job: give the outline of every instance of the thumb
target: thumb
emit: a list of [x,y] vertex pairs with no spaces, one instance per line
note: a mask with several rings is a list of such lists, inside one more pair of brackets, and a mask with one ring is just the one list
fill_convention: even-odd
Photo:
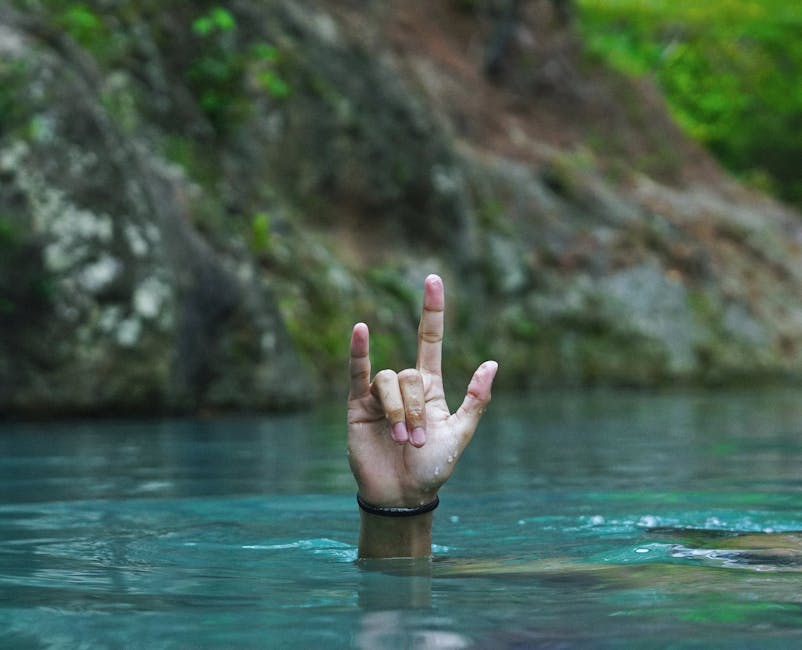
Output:
[[458,430],[461,436],[463,446],[468,444],[491,398],[491,388],[498,369],[498,364],[494,361],[486,361],[477,368],[468,386],[465,398],[455,414],[458,424]]

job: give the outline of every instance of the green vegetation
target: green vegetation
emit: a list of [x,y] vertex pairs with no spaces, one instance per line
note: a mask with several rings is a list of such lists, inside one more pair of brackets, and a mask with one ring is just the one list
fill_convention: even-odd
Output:
[[67,0],[12,0],[19,8],[45,18],[40,26],[57,34],[65,34],[100,61],[105,63],[119,59],[125,52],[127,44],[123,34],[119,32],[119,23],[108,21],[109,15],[107,9],[94,0],[81,1]]
[[268,251],[271,246],[271,226],[270,215],[265,212],[258,212],[251,218],[250,243],[251,250],[256,254],[260,254]]
[[28,120],[28,98],[22,90],[26,83],[26,65],[24,61],[7,61],[0,58],[0,136],[26,125]]
[[664,91],[677,121],[694,137],[709,147],[725,166],[749,182],[802,207],[802,76],[802,14],[797,3],[780,0],[712,0],[706,3],[689,0],[580,0],[580,23],[587,50],[629,75],[653,75]]
[[106,36],[103,23],[99,16],[89,7],[82,3],[72,3],[67,5],[57,18],[56,22],[66,30],[74,40],[91,50]]
[[244,119],[251,107],[250,99],[246,91],[250,85],[258,92],[274,99],[284,99],[291,93],[290,87],[278,71],[282,61],[278,49],[264,42],[244,44],[237,39],[237,21],[233,14],[218,5],[194,20],[190,28],[199,41],[198,54],[190,66],[189,75],[190,86],[211,123],[220,132]]
[[232,14],[224,8],[220,7],[214,7],[211,11],[195,20],[192,25],[193,32],[201,36],[208,36],[215,32],[228,32],[234,30],[236,26],[236,21]]
[[21,231],[13,222],[20,220],[0,213],[0,318],[3,322],[0,332],[14,328],[21,321],[29,323],[40,316],[48,309],[54,288],[54,279],[43,267],[39,243],[30,235]]
[[[17,7],[36,16],[45,31],[66,35],[90,54],[103,68],[128,67],[135,61],[142,71],[154,62],[147,60],[150,51],[142,45],[142,36],[133,27],[145,20],[154,43],[169,41],[175,61],[186,68],[186,79],[190,90],[216,132],[221,134],[239,124],[251,114],[254,102],[263,99],[281,100],[291,95],[291,88],[283,73],[287,63],[278,48],[254,37],[250,30],[240,25],[236,15],[224,6],[190,0],[119,0],[113,10],[101,0],[12,0]],[[178,32],[172,29],[170,23],[156,18],[160,12],[172,12],[174,22],[183,28]]]

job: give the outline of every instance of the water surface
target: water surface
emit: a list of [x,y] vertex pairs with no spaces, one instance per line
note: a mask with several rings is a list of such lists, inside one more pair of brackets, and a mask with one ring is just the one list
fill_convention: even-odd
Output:
[[358,519],[345,454],[342,408],[338,404],[301,415],[193,420],[0,423],[0,646],[18,648],[90,647],[94,648],[341,647],[373,648],[678,647],[794,647],[802,643],[802,523],[802,400],[797,390],[723,394],[549,393],[514,399],[497,397],[450,483],[443,489],[435,526],[436,561],[424,566],[390,562],[367,568],[355,564]]

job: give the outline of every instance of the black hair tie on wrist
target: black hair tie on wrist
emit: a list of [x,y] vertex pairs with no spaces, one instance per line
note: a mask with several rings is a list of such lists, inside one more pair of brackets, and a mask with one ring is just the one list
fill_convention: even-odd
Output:
[[430,512],[437,508],[439,504],[439,496],[435,496],[434,500],[428,503],[419,506],[411,507],[381,506],[375,506],[364,501],[358,492],[356,496],[359,507],[367,513],[379,516],[392,517],[412,517]]

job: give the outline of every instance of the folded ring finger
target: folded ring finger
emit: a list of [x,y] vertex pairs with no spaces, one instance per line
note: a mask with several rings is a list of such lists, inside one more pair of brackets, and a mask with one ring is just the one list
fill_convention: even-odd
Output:
[[422,447],[426,440],[426,420],[423,377],[420,372],[414,369],[408,369],[398,373],[398,382],[403,399],[406,422],[410,441],[415,447]]

